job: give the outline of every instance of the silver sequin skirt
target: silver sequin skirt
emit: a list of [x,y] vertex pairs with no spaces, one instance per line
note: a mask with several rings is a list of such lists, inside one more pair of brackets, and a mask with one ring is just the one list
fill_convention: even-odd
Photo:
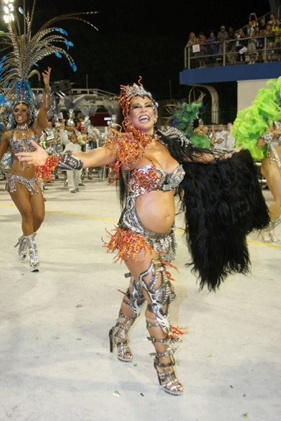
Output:
[[36,186],[40,184],[37,178],[32,178],[28,179],[20,175],[16,174],[11,174],[13,175],[6,175],[6,184],[5,188],[9,193],[13,193],[16,192],[17,188],[16,184],[19,183],[25,186],[28,191],[33,195],[38,193]]

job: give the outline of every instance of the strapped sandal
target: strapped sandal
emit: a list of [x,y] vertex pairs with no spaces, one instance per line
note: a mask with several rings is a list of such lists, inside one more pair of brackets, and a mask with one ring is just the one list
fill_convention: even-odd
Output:
[[[151,335],[148,339],[154,344],[160,344],[166,346],[165,352],[157,352],[154,361],[154,367],[157,373],[159,383],[163,388],[166,393],[177,396],[181,395],[183,392],[183,387],[176,377],[174,369],[175,361],[173,356],[175,351],[176,345],[180,340],[180,339],[167,336],[164,338],[158,338]],[[152,322],[147,319],[147,328],[156,328],[161,325],[157,322]],[[169,357],[170,362],[166,363],[161,363],[160,359],[165,357]]]
[[184,390],[182,384],[178,380],[175,373],[174,368],[175,362],[173,356],[170,354],[171,361],[168,363],[160,363],[159,358],[170,355],[166,352],[162,354],[157,354],[154,360],[154,367],[157,373],[160,386],[162,387],[165,392],[171,395],[178,396],[182,394]]
[[[110,352],[113,352],[115,346],[117,347],[117,351],[118,359],[123,362],[131,362],[133,358],[132,352],[129,346],[128,333],[131,327],[140,313],[145,300],[142,294],[139,290],[136,282],[132,277],[132,290],[128,289],[123,299],[122,304],[126,306],[131,312],[132,316],[130,317],[124,314],[121,307],[116,325],[111,329],[109,333],[110,347]],[[131,273],[126,273],[125,276],[126,278],[131,277]]]
[[132,362],[133,358],[132,352],[128,344],[129,343],[128,339],[127,334],[130,328],[134,322],[136,318],[131,318],[127,316],[120,311],[118,320],[115,326],[109,331],[110,351],[112,353],[114,352],[114,348],[116,345],[118,359],[123,362]]

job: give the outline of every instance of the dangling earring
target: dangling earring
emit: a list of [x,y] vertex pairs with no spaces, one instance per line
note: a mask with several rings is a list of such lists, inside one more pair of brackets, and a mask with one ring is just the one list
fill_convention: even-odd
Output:
[[29,117],[27,123],[28,128],[32,123],[33,122],[32,113],[29,112],[28,115]]

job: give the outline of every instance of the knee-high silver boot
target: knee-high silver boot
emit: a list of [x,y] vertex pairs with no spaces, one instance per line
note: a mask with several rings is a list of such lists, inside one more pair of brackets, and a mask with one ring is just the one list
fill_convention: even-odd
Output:
[[[137,284],[132,277],[131,288],[128,288],[121,305],[119,316],[116,323],[112,328],[109,333],[110,347],[110,352],[113,352],[115,345],[117,350],[118,359],[123,362],[131,362],[133,358],[132,352],[129,346],[128,333],[131,327],[140,313],[145,300],[141,292],[137,288]],[[126,315],[122,310],[122,306],[126,306],[131,314],[130,316]],[[130,274],[126,274],[125,277],[130,276]]]
[[34,239],[35,235],[35,233],[25,237],[29,251],[30,263],[30,267],[32,272],[38,272],[39,270],[39,262],[37,246]]
[[27,240],[26,242],[26,238],[23,234],[22,236],[18,238],[18,241],[16,245],[15,244],[15,249],[18,245],[19,246],[18,251],[18,259],[22,262],[24,262],[26,258],[28,249]]
[[150,335],[150,339],[155,348],[156,354],[154,361],[154,367],[158,376],[159,383],[163,388],[166,393],[173,395],[181,395],[183,392],[183,387],[177,378],[174,369],[175,361],[174,354],[178,340],[172,333],[169,321],[169,306],[172,300],[176,298],[172,285],[166,274],[165,267],[159,259],[155,258],[147,270],[139,275],[139,280],[140,286],[145,290],[149,297],[150,301],[147,306],[146,316],[147,322],[147,328]]

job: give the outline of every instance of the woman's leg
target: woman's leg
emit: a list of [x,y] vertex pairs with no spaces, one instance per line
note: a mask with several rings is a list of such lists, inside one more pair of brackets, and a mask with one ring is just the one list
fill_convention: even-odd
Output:
[[183,393],[183,388],[175,376],[174,369],[175,362],[173,357],[176,339],[174,338],[170,328],[168,313],[170,302],[176,297],[172,286],[166,274],[165,267],[161,261],[158,254],[154,252],[151,253],[147,252],[144,256],[140,256],[139,262],[134,259],[130,259],[125,262],[133,277],[136,281],[136,287],[139,292],[145,299],[147,303],[146,316],[147,329],[150,335],[150,339],[154,346],[156,351],[156,356],[154,364],[158,374],[159,382],[167,393],[177,395]]
[[281,214],[281,173],[276,162],[269,163],[271,159],[267,158],[262,161],[261,171],[265,178],[268,186],[273,196],[273,201],[269,208],[270,215],[271,221],[279,218]]
[[45,207],[43,195],[41,189],[39,185],[36,185],[36,189],[38,193],[36,194],[31,195],[30,200],[33,216],[33,227],[34,231],[32,232],[37,232],[41,225],[44,220],[45,214]]
[[131,275],[131,273],[127,273],[124,277],[130,277],[130,283],[122,301],[117,321],[115,326],[111,329],[109,333],[110,343],[110,351],[113,352],[114,345],[118,346],[117,347],[118,360],[125,362],[131,362],[133,358],[132,352],[129,346],[128,333],[131,327],[140,313],[145,300],[142,294],[136,287],[136,282]]
[[270,158],[265,158],[262,163],[261,170],[262,173],[265,178],[270,191],[273,197],[273,201],[269,207],[270,217],[271,221],[268,229],[262,231],[263,240],[267,242],[279,241],[274,232],[274,228],[281,222],[280,214],[281,216],[281,173],[276,162],[270,162]]
[[17,183],[17,188],[15,192],[10,194],[12,199],[20,212],[22,217],[22,224],[23,236],[19,238],[18,244],[19,244],[18,256],[20,260],[24,261],[26,256],[27,249],[29,248],[30,264],[32,271],[38,271],[39,262],[37,248],[34,238],[35,232],[41,224],[44,218],[44,202],[41,190],[39,186],[36,186],[37,194],[32,195],[21,183]]
[[10,194],[12,199],[19,211],[21,215],[22,219],[22,230],[24,235],[26,236],[30,235],[34,233],[33,216],[31,201],[31,196],[30,192],[26,188],[26,187],[17,182],[16,191]]

